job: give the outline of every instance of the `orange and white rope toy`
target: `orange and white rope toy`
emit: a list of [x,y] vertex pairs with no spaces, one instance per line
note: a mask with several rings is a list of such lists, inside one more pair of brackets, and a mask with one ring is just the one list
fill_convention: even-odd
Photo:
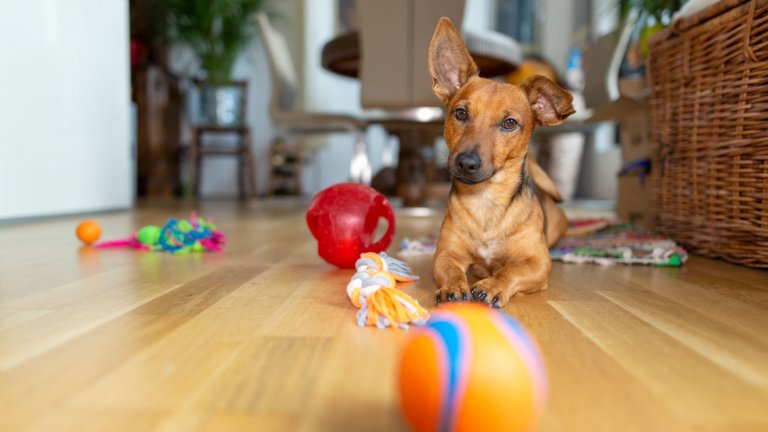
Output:
[[362,253],[355,266],[357,271],[347,286],[347,293],[352,303],[360,309],[355,316],[359,326],[396,327],[407,329],[409,324],[424,325],[429,317],[429,313],[414,299],[396,287],[398,282],[406,283],[418,280],[418,276],[412,274],[408,265],[383,253]]

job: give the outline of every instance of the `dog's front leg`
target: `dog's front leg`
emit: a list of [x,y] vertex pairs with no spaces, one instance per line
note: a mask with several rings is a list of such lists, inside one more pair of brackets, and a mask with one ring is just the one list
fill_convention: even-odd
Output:
[[449,251],[440,251],[436,256],[433,269],[433,273],[438,287],[436,294],[435,304],[439,304],[444,301],[455,301],[459,300],[468,301],[472,300],[466,272],[469,265],[469,257],[462,258],[456,254]]
[[507,304],[512,297],[518,294],[538,292],[546,288],[551,265],[551,261],[548,255],[541,257],[531,257],[524,260],[506,264],[493,274],[493,276],[479,281],[471,289],[474,300],[481,301],[493,307],[501,307]]

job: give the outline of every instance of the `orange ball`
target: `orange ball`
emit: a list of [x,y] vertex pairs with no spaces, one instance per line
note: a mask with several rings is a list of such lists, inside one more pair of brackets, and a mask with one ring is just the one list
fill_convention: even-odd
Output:
[[76,233],[77,238],[84,243],[89,245],[97,241],[100,237],[102,232],[102,227],[96,222],[91,220],[87,220],[82,222],[77,226]]
[[399,378],[400,405],[407,421],[415,431],[530,431],[535,429],[546,403],[548,388],[546,370],[538,347],[526,330],[511,317],[499,311],[475,304],[449,304],[433,314],[426,326],[415,333],[407,344],[400,363]]

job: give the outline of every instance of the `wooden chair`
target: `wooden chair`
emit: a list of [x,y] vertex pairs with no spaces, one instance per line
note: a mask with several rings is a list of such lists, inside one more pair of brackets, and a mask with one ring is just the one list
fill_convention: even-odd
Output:
[[271,118],[279,133],[278,137],[344,132],[352,134],[354,138],[354,153],[350,163],[350,177],[352,181],[369,185],[371,178],[371,166],[368,158],[365,134],[367,123],[363,120],[347,114],[320,112],[310,112],[300,109],[298,101],[299,87],[299,79],[284,35],[274,28],[265,13],[259,13],[256,17],[262,42],[270,65],[273,90],[269,108]]
[[[237,81],[230,84],[239,88],[243,96],[240,102],[241,121],[237,124],[229,125],[205,124],[196,124],[192,126],[191,140],[189,147],[189,161],[190,181],[193,195],[199,196],[202,168],[202,161],[204,156],[235,156],[237,160],[237,174],[239,198],[245,199],[255,194],[255,172],[252,153],[250,128],[245,124],[246,114],[246,103],[248,86],[246,81]],[[236,146],[205,145],[203,138],[207,135],[235,134],[237,138]],[[201,92],[205,91],[208,84],[202,81],[195,81],[196,85]]]

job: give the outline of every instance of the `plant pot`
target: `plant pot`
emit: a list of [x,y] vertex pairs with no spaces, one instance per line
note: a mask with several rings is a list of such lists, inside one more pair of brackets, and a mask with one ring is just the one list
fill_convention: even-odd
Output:
[[239,125],[243,123],[243,99],[245,95],[242,87],[231,85],[209,85],[204,88],[201,93],[201,111],[204,119],[207,123],[223,126],[228,126]]

